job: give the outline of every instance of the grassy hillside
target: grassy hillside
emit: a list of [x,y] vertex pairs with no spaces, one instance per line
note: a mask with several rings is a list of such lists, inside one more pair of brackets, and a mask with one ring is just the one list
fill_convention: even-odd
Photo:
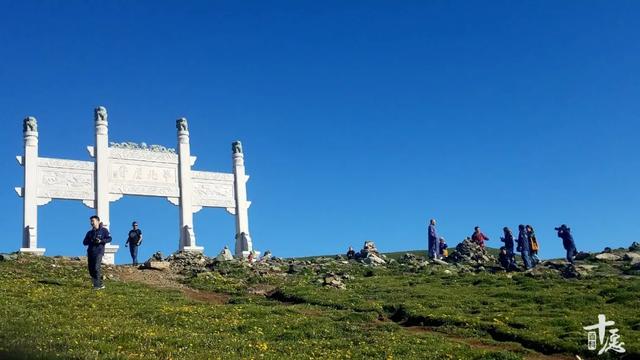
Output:
[[[179,271],[140,270],[123,266],[105,268],[107,290],[93,291],[83,262],[59,258],[21,256],[18,260],[0,262],[0,358],[125,359],[252,359],[363,359],[572,359],[576,353],[588,358],[596,354],[586,351],[586,334],[582,327],[596,322],[599,312],[616,321],[627,350],[626,358],[638,358],[640,354],[640,276],[615,274],[603,263],[603,271],[582,279],[568,279],[552,274],[461,272],[454,267],[440,265],[414,266],[397,261],[385,267],[370,267],[359,263],[313,258],[290,267],[287,262],[273,262],[254,266],[233,262],[209,264],[196,270],[184,268]],[[337,278],[345,284],[344,289],[324,285],[327,278]],[[625,358],[616,354],[599,358]]]

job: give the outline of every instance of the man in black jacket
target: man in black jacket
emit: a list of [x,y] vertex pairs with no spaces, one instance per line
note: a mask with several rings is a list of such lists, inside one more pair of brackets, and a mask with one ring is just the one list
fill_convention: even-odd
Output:
[[571,234],[570,229],[567,225],[563,224],[559,227],[555,228],[557,232],[557,236],[562,239],[563,243],[563,247],[565,248],[566,252],[566,257],[567,261],[571,264],[575,263],[574,259],[577,253],[576,246],[572,235]]
[[99,290],[104,289],[104,285],[102,284],[101,269],[101,265],[105,244],[111,242],[112,239],[107,229],[101,224],[99,217],[94,215],[90,217],[91,230],[87,232],[83,241],[83,245],[87,246],[88,268],[90,276],[91,276],[94,290]]
[[134,221],[132,224],[132,230],[129,231],[127,240],[125,244],[125,247],[129,246],[130,252],[132,259],[132,264],[137,267],[138,263],[137,258],[138,248],[142,241],[142,231],[138,228],[138,223]]

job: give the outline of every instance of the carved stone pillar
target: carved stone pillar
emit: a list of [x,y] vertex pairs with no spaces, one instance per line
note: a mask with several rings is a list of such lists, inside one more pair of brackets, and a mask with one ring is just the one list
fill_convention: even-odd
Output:
[[23,231],[22,246],[19,252],[30,253],[40,255],[44,255],[45,249],[37,247],[37,204],[38,165],[38,141],[37,120],[33,117],[26,117],[23,123],[24,147],[24,156],[17,158],[19,163],[24,167],[24,188],[15,188],[19,195],[23,197]]
[[191,161],[189,135],[187,120],[183,118],[176,120],[176,124],[178,139],[178,151],[179,165],[178,163],[180,195],[179,204],[180,220],[179,224],[180,242],[180,250],[196,252],[203,252],[204,248],[196,245],[196,240],[193,225],[193,214],[194,210],[192,197]]
[[235,255],[238,257],[247,257],[250,252],[253,251],[252,241],[249,230],[248,210],[249,204],[247,199],[246,183],[249,177],[245,175],[244,158],[241,141],[237,141],[232,144],[233,169],[234,179],[235,201],[236,234],[235,239]]
[[[100,219],[104,227],[110,229],[110,219],[109,204],[110,200],[109,177],[109,161],[108,130],[108,116],[107,111],[104,107],[100,106],[94,110],[95,132],[95,201],[96,214]],[[120,246],[108,244],[105,247],[105,253],[103,259],[103,263],[108,264],[115,264],[115,254]]]

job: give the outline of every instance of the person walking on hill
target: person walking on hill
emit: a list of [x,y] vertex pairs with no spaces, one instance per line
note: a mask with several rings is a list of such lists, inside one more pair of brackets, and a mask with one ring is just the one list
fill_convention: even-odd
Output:
[[105,244],[110,243],[112,239],[108,230],[100,221],[99,217],[94,215],[90,217],[91,230],[87,232],[83,241],[83,245],[87,246],[88,269],[91,277],[94,291],[104,289],[104,285],[102,284],[101,267],[102,259],[104,252]]
[[539,263],[540,263],[540,259],[538,258],[539,244],[538,244],[534,229],[531,225],[526,225],[525,229],[526,229],[527,236],[529,240],[530,250],[530,256],[532,261],[532,265],[535,266]]
[[508,266],[510,270],[515,267],[514,241],[513,234],[509,227],[504,227],[503,229],[504,237],[501,238],[501,240],[506,245],[504,246],[506,254],[506,258],[508,259]]
[[128,238],[125,244],[125,247],[129,246],[130,254],[132,259],[132,263],[134,266],[138,265],[137,256],[138,252],[138,248],[141,244],[142,240],[142,231],[138,228],[138,224],[135,220],[132,224],[132,228],[128,234]]
[[522,259],[526,270],[530,269],[533,267],[531,263],[530,252],[530,244],[527,235],[525,226],[521,224],[519,227],[519,232],[517,241],[518,243],[518,247],[517,249],[521,254]]

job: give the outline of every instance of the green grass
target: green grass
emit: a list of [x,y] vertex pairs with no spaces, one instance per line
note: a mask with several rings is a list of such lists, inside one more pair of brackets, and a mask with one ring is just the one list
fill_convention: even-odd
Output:
[[[386,358],[411,359],[519,359],[532,353],[527,348],[546,353],[586,354],[586,337],[581,327],[595,322],[600,312],[615,320],[629,356],[639,356],[640,322],[639,278],[595,277],[587,280],[535,279],[518,273],[510,278],[503,274],[445,274],[442,267],[435,266],[418,273],[405,272],[401,265],[371,269],[358,264],[320,264],[321,272],[350,273],[355,278],[346,281],[347,290],[320,287],[316,272],[307,271],[293,276],[260,273],[228,264],[211,274],[195,276],[185,281],[191,287],[229,294],[231,301],[226,304],[215,304],[191,300],[178,291],[154,288],[135,283],[107,280],[105,291],[93,292],[84,265],[79,263],[62,264],[54,259],[25,257],[16,262],[0,262],[0,358],[147,359],[201,359],[205,358],[306,359]],[[245,289],[260,285],[278,289],[269,297],[248,295]],[[438,331],[416,331],[408,326],[424,326]]]

